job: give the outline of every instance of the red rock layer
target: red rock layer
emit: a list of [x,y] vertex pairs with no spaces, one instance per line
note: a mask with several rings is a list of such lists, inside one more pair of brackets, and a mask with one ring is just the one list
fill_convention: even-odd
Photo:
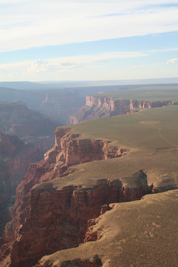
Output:
[[[147,184],[147,176],[141,171],[134,175],[132,179],[136,179],[136,184],[141,181],[140,185],[132,188],[124,188],[121,181],[117,180],[111,182],[105,179],[97,181],[96,185],[90,188],[82,188],[82,186],[70,186],[59,189],[54,188],[52,180],[57,177],[64,175],[67,168],[73,164],[82,163],[98,159],[104,159],[121,156],[125,153],[126,150],[113,147],[109,141],[82,139],[78,139],[79,135],[70,133],[70,129],[63,128],[56,131],[56,140],[54,148],[47,152],[44,158],[41,162],[31,165],[28,173],[20,184],[17,189],[17,200],[12,212],[12,221],[8,223],[4,232],[4,240],[5,244],[2,243],[1,252],[1,260],[5,259],[10,249],[11,267],[32,266],[39,259],[46,254],[50,254],[58,250],[77,246],[84,241],[88,223],[90,219],[98,217],[101,211],[104,212],[103,204],[109,205],[109,203],[139,199],[145,194],[151,192],[151,188]],[[48,183],[41,184],[38,186],[33,187],[34,185],[48,180]],[[11,242],[13,247],[9,248],[7,242]]]
[[138,179],[144,180],[144,184],[138,188],[131,188],[127,191],[123,188],[122,183],[118,180],[111,182],[105,179],[99,180],[97,184],[90,188],[85,188],[74,186],[65,187],[60,190],[55,190],[50,182],[47,186],[37,186],[31,190],[30,201],[30,210],[29,215],[24,221],[17,234],[16,239],[13,243],[11,254],[11,266],[30,266],[33,264],[44,255],[50,254],[56,251],[77,246],[84,241],[89,241],[93,240],[85,236],[87,229],[89,220],[99,216],[102,206],[109,203],[139,199],[145,194],[151,192],[151,188],[147,184],[146,176],[142,171],[137,174]]
[[4,233],[5,238],[9,240],[13,239],[16,235],[17,230],[20,224],[22,224],[24,220],[28,214],[29,208],[29,198],[30,190],[35,184],[46,181],[49,181],[57,177],[61,177],[70,165],[77,164],[88,162],[94,160],[98,160],[122,156],[126,151],[126,150],[115,147],[111,145],[109,141],[96,140],[84,139],[75,139],[80,136],[77,134],[71,134],[69,129],[64,128],[56,131],[55,140],[55,146],[50,150],[46,153],[43,160],[37,163],[31,164],[29,168],[29,172],[25,175],[22,181],[19,185],[17,189],[16,198],[16,203],[12,210],[12,217],[13,219],[7,226]]
[[150,101],[126,100],[119,100],[111,98],[100,96],[95,96],[89,95],[87,96],[86,97],[86,105],[81,108],[71,116],[70,115],[69,124],[75,124],[84,120],[88,120],[106,117],[110,117],[121,114],[130,113],[134,113],[134,110],[140,108],[153,108],[165,106],[170,105],[178,105],[178,102],[174,101]]

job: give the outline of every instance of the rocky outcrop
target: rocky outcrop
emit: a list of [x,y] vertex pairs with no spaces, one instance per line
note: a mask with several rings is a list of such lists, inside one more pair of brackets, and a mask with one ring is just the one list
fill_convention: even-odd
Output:
[[171,105],[178,105],[178,102],[176,101],[142,101],[134,100],[130,100],[130,108],[129,106],[130,110],[131,110],[139,108],[143,109],[146,108],[154,108],[166,106]]
[[[12,209],[12,221],[7,224],[4,233],[4,239],[0,240],[1,246],[1,253],[0,258],[3,266],[19,267],[24,266],[29,267],[34,265],[43,256],[60,250],[79,246],[80,243],[97,240],[101,238],[100,233],[93,231],[92,226],[96,223],[95,219],[101,214],[112,208],[109,203],[123,202],[141,199],[145,194],[152,193],[153,187],[147,184],[147,176],[142,170],[129,177],[113,180],[92,178],[92,183],[87,184],[82,181],[73,183],[70,177],[71,166],[88,162],[94,160],[104,160],[123,156],[127,153],[126,149],[114,146],[110,140],[82,139],[81,134],[73,133],[70,128],[64,127],[56,129],[55,140],[55,146],[46,153],[43,160],[30,166],[29,171],[24,177],[17,189],[16,198],[16,203]],[[68,178],[70,182],[65,182]],[[8,264],[4,265],[5,260]]]
[[[82,181],[75,183],[70,180],[70,176],[71,166],[88,162],[95,160],[104,160],[123,156],[129,152],[125,149],[114,146],[110,140],[101,140],[82,138],[81,134],[73,133],[70,128],[64,127],[62,128],[57,128],[55,135],[55,146],[45,154],[43,160],[30,166],[29,171],[24,177],[17,189],[16,199],[16,203],[12,209],[12,221],[7,224],[4,233],[4,239],[0,240],[1,246],[1,253],[0,257],[3,265],[8,256],[10,260],[7,266],[16,267],[24,266],[28,267],[35,265],[42,256],[56,252],[56,251],[78,246],[82,243],[97,240],[101,238],[100,232],[93,231],[93,227],[96,222],[99,215],[104,213],[112,208],[111,203],[124,202],[141,199],[146,194],[152,193],[155,188],[147,183],[147,176],[142,170],[129,177],[113,180],[92,178],[93,180],[92,184],[86,184]],[[74,264],[85,264],[80,260],[76,260]],[[87,262],[88,266],[95,266],[91,261]],[[73,261],[64,264],[73,264]],[[70,182],[65,182],[68,178]]]
[[11,266],[31,266],[44,255],[50,254],[56,251],[72,247],[77,247],[80,243],[93,240],[85,235],[89,224],[88,221],[99,216],[102,208],[104,204],[127,201],[139,199],[144,195],[151,192],[152,187],[148,186],[147,181],[147,176],[141,171],[132,176],[132,181],[136,186],[125,188],[120,180],[116,180],[112,182],[106,179],[98,180],[96,184],[87,188],[80,186],[67,186],[59,189],[54,186],[53,181],[38,185],[32,188],[30,195],[30,205],[29,214],[19,228],[12,246],[11,257]]
[[86,105],[78,110],[78,111],[71,116],[70,117],[69,124],[75,124],[81,122],[79,121],[87,120],[110,117],[117,115],[123,114],[134,113],[136,109],[153,108],[165,106],[170,105],[178,105],[178,102],[174,101],[142,101],[129,99],[123,100],[106,97],[102,96],[97,96],[89,95],[87,96],[86,97]]
[[[60,265],[60,267],[71,267],[75,266],[76,267],[102,267],[103,265],[101,259],[97,256],[99,255],[95,255],[95,256],[91,258],[93,259],[86,260],[78,259],[66,261],[63,261]],[[44,264],[46,265],[44,266],[48,267],[46,266],[52,267],[50,263],[49,264],[49,265]],[[36,265],[35,266],[35,267],[40,266],[41,266],[40,263]]]
[[29,168],[29,172],[25,175],[22,181],[19,185],[17,189],[16,198],[16,203],[12,210],[13,221],[6,226],[5,233],[5,237],[9,239],[13,239],[16,234],[18,228],[23,222],[28,213],[29,198],[30,190],[35,184],[47,181],[53,180],[54,178],[63,176],[67,174],[67,170],[69,166],[82,163],[89,162],[95,160],[102,160],[117,157],[121,157],[127,153],[127,149],[117,147],[112,145],[111,141],[104,140],[84,139],[78,138],[80,134],[72,134],[69,128],[60,128],[56,130],[55,139],[55,146],[44,155],[44,159],[37,163],[31,164]]
[[70,117],[69,124],[75,124],[81,121],[86,120],[95,119],[105,117],[111,117],[115,115],[122,114],[124,114],[126,109],[128,109],[128,108],[130,101],[128,100],[115,100],[112,98],[105,97],[99,96],[86,96],[86,105],[78,110],[78,111],[71,116]]
[[[69,166],[94,160],[102,160],[125,155],[127,150],[112,145],[111,141],[105,140],[100,140],[82,139],[79,134],[73,134],[69,128],[59,128],[56,132],[56,138],[54,148],[47,152],[44,158],[41,162],[31,165],[29,169],[29,173],[25,176],[17,189],[16,199],[16,203],[12,209],[12,220],[6,227],[4,233],[4,239],[6,243],[2,245],[1,251],[2,251],[1,259],[3,259],[9,249],[7,242],[13,242],[11,254],[11,266],[27,266],[35,262],[42,256],[56,251],[61,249],[78,246],[85,238],[88,220],[96,217],[104,211],[103,205],[113,202],[126,201],[135,199],[139,199],[146,193],[151,192],[151,188],[147,184],[146,176],[143,172],[139,172],[134,179],[143,181],[138,188],[138,182],[135,187],[129,188],[125,179],[124,183],[118,180],[112,182],[105,179],[96,181],[94,185],[86,188],[81,185],[74,185],[57,188],[52,182],[67,174]],[[38,182],[40,185],[34,187]]]

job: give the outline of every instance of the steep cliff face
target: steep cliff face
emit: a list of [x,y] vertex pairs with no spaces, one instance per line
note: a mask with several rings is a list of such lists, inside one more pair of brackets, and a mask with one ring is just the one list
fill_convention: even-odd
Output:
[[97,96],[92,96],[88,95],[90,96],[86,96],[86,105],[80,109],[70,117],[69,124],[75,124],[81,121],[86,120],[95,119],[105,117],[109,117],[120,114],[124,114],[126,109],[128,109],[130,102],[129,100],[115,100],[112,98]]
[[[102,179],[91,177],[92,182],[88,183],[82,180],[78,181],[70,180],[71,176],[69,175],[72,168],[69,167],[76,164],[80,164],[95,160],[106,160],[112,158],[124,156],[128,152],[126,149],[115,146],[109,140],[83,139],[80,134],[73,133],[71,129],[65,127],[56,129],[55,140],[55,146],[46,153],[43,160],[30,166],[29,171],[24,177],[17,189],[16,198],[16,203],[12,209],[12,221],[7,224],[4,233],[4,239],[0,240],[1,251],[0,258],[2,266],[20,267],[21,266],[32,266],[43,256],[59,250],[73,247],[77,247],[81,243],[99,239],[98,233],[93,233],[90,228],[96,218],[110,208],[109,203],[123,202],[140,199],[144,195],[152,192],[153,187],[148,185],[146,175],[142,170],[129,177],[114,180]],[[77,167],[72,169],[77,170]]]
[[142,108],[153,108],[166,106],[171,105],[178,105],[178,102],[174,101],[142,101],[134,100],[130,100],[130,107],[128,107],[132,110],[133,109],[140,108],[144,109]]
[[[8,223],[4,232],[4,240],[5,244],[2,244],[1,251],[1,259],[4,259],[9,253],[9,247],[6,242],[9,242],[11,250],[10,254],[11,262],[11,266],[30,266],[36,262],[41,256],[54,252],[58,250],[77,246],[84,241],[89,219],[95,218],[106,209],[102,206],[114,202],[119,202],[139,199],[145,194],[151,192],[152,188],[148,186],[146,175],[141,171],[134,175],[131,179],[135,181],[135,186],[125,186],[126,182],[118,180],[112,181],[105,179],[101,180],[97,180],[93,186],[86,187],[81,184],[60,187],[56,186],[56,178],[60,180],[62,176],[67,175],[67,171],[68,167],[74,164],[83,163],[94,160],[101,160],[123,156],[127,151],[123,149],[113,146],[111,142],[106,140],[99,140],[83,139],[77,134],[71,134],[70,129],[62,128],[56,132],[56,140],[54,148],[47,152],[44,158],[41,162],[31,165],[29,169],[29,173],[24,177],[17,189],[17,198],[16,203],[12,210],[12,221]],[[47,183],[40,183],[45,181]],[[33,186],[39,183],[39,185]]]
[[117,115],[128,113],[132,113],[136,110],[134,109],[153,108],[160,107],[170,105],[178,105],[178,102],[174,101],[150,101],[128,100],[122,100],[116,99],[100,96],[95,96],[89,95],[87,96],[86,97],[86,105],[80,109],[70,117],[69,124],[75,124],[81,121],[95,119],[105,117],[111,117]]
[[25,175],[22,181],[19,185],[17,189],[16,198],[16,203],[12,209],[12,213],[13,221],[8,224],[5,230],[4,234],[7,239],[13,239],[16,234],[18,228],[28,214],[29,208],[28,209],[29,202],[29,198],[30,190],[35,184],[43,182],[52,180],[57,177],[60,177],[67,174],[66,172],[69,166],[82,163],[89,162],[95,160],[100,160],[123,156],[127,153],[126,149],[117,147],[112,145],[110,141],[104,140],[78,139],[79,134],[74,134],[70,133],[70,129],[66,128],[62,128],[56,132],[55,137],[55,146],[44,155],[44,159],[38,163],[31,164],[29,168],[29,172]]
[[23,177],[28,170],[29,163],[40,160],[42,158],[42,154],[40,150],[37,146],[30,144],[26,144],[15,136],[9,136],[0,131],[0,219],[0,237],[5,225],[10,219],[10,215],[8,206],[11,199],[14,194],[15,196],[15,191],[17,186],[21,181]]
[[103,205],[111,203],[127,201],[139,199],[144,195],[151,192],[152,187],[149,187],[147,183],[147,176],[141,171],[132,176],[136,183],[141,182],[140,186],[126,189],[125,190],[122,183],[119,179],[112,182],[105,179],[96,181],[98,182],[94,186],[87,188],[80,186],[69,186],[59,189],[54,186],[53,181],[43,184],[35,186],[31,191],[30,198],[30,206],[29,215],[19,229],[17,235],[16,240],[13,242],[11,254],[11,266],[31,266],[44,255],[50,254],[58,250],[74,247],[85,241],[89,241],[85,235],[88,225],[88,221],[99,216]]

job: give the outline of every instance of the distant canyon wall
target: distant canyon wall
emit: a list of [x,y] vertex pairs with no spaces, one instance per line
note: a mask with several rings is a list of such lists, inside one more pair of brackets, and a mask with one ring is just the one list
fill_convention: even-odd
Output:
[[178,102],[174,101],[152,101],[136,100],[130,99],[132,100],[122,100],[99,96],[88,95],[87,97],[86,95],[86,104],[75,113],[74,114],[70,116],[70,118],[68,122],[70,124],[75,124],[81,122],[79,121],[94,119],[111,117],[117,115],[128,113],[134,113],[136,109],[153,108],[160,107],[170,105],[178,105]]

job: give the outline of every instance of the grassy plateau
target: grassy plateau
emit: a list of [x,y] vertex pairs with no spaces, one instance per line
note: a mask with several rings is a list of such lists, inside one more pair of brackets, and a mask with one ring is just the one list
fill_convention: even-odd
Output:
[[[125,156],[107,160],[95,161],[69,167],[71,174],[62,178],[58,178],[52,181],[39,186],[46,186],[50,183],[53,188],[60,189],[64,186],[69,185],[81,185],[85,187],[94,185],[98,179],[104,178],[112,180],[119,179],[124,183],[132,185],[132,181],[125,177],[130,177],[139,170],[143,170],[147,175],[148,185],[152,184],[156,187],[166,188],[172,185],[178,188],[178,106],[164,106],[166,107],[139,110],[139,112],[132,114],[121,115],[109,118],[82,122],[78,124],[63,127],[70,127],[72,133],[80,133],[79,139],[87,138],[101,140],[111,140],[112,144],[129,150]],[[41,266],[76,266],[74,260],[80,258],[84,260],[91,259],[94,255],[98,255],[102,261],[103,267],[173,267],[178,266],[178,238],[178,189],[161,193],[144,196],[142,200],[123,203],[119,203],[111,204],[114,208],[96,219],[96,225],[92,226],[93,230],[98,232],[101,237],[98,241],[89,242],[76,248],[60,251],[52,255],[43,257],[40,262]],[[153,87],[142,88],[125,91],[112,92],[100,94],[117,99],[131,99],[157,101],[170,100],[178,100],[178,86],[161,86],[156,89]],[[71,261],[72,262],[65,265],[64,261]],[[58,127],[56,131],[61,130]]]

